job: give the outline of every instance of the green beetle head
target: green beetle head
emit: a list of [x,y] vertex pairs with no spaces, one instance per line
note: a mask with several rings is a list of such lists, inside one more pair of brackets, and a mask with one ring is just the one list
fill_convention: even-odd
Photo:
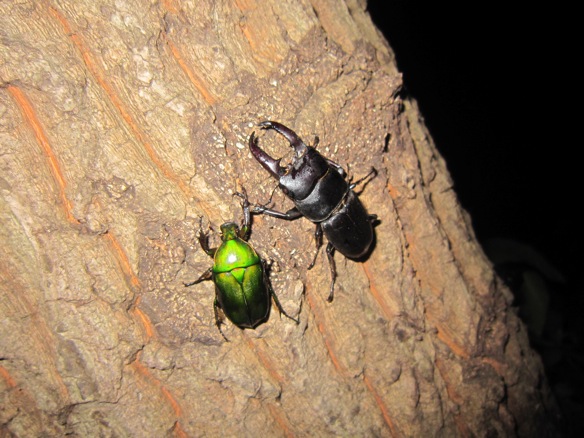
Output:
[[221,229],[222,236],[221,237],[222,241],[226,241],[235,239],[239,237],[239,233],[240,231],[239,227],[236,223],[230,222],[221,225],[220,229]]

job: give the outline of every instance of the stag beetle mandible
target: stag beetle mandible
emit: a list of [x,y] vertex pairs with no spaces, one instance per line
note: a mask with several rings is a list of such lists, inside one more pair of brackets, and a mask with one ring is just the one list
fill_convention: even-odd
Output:
[[[249,139],[249,147],[253,156],[274,178],[278,179],[280,189],[294,202],[295,207],[284,213],[269,209],[265,206],[256,205],[251,212],[258,214],[265,214],[282,219],[291,220],[303,216],[316,224],[315,236],[317,252],[309,268],[314,266],[322,241],[323,231],[328,241],[326,250],[332,276],[328,301],[333,301],[336,270],[333,254],[335,249],[350,259],[360,259],[367,255],[374,239],[373,223],[378,216],[368,214],[353,189],[356,185],[377,173],[375,169],[354,184],[346,180],[346,173],[340,165],[324,157],[313,147],[307,146],[297,134],[289,128],[277,122],[265,121],[258,125],[263,129],[273,129],[287,139],[296,152],[293,162],[286,167],[281,167],[280,163],[281,159],[274,159],[258,147],[254,132]],[[315,145],[319,142],[316,136]]]

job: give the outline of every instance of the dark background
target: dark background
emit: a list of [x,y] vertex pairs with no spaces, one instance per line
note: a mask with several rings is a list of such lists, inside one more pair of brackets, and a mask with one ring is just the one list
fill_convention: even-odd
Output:
[[[579,251],[582,239],[580,214],[575,207],[580,199],[578,175],[581,144],[576,144],[575,115],[580,103],[575,94],[578,69],[569,67],[569,61],[581,54],[582,50],[569,51],[572,30],[569,11],[559,11],[549,5],[510,9],[510,3],[467,3],[423,2],[412,0],[368,0],[368,9],[375,23],[384,34],[396,56],[399,70],[404,74],[405,93],[416,100],[440,152],[445,158],[461,203],[471,216],[477,237],[484,244],[494,237],[529,245],[528,258],[537,254],[563,275],[563,281],[545,279],[550,299],[548,316],[553,314],[554,322],[547,324],[547,332],[533,337],[532,343],[542,356],[548,377],[563,410],[568,435],[580,426],[584,418],[584,357],[582,345],[582,257]],[[503,274],[511,273],[510,287],[521,287],[521,273],[534,267],[527,264],[502,267]]]

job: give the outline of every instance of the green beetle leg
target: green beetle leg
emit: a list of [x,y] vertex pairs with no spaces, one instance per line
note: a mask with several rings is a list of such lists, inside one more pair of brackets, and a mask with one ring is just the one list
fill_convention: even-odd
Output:
[[249,239],[249,235],[251,230],[251,222],[250,203],[249,203],[246,190],[242,186],[242,192],[235,192],[234,195],[239,197],[243,200],[241,205],[243,212],[244,218],[240,229],[239,236],[242,239],[246,241]]
[[192,282],[186,283],[183,284],[187,287],[188,287],[201,282],[204,281],[212,280],[212,272],[213,266],[206,271],[196,280]]
[[225,340],[225,341],[229,342],[229,339],[226,337],[221,328],[221,325],[224,324],[224,314],[222,310],[216,297],[214,301],[214,310],[215,322],[218,329]]
[[271,283],[268,277],[268,273],[269,267],[263,259],[262,262],[264,269],[264,284],[280,313],[296,323],[299,324],[299,320],[290,316],[286,312],[283,308],[280,302],[271,285]]
[[217,248],[210,248],[208,242],[209,234],[203,232],[202,223],[202,217],[200,217],[200,227],[198,235],[198,239],[200,244],[202,248],[210,257],[214,257]]

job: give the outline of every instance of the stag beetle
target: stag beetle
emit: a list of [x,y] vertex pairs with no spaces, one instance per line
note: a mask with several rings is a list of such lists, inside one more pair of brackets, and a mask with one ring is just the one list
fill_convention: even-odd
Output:
[[236,325],[240,328],[254,328],[267,319],[269,311],[270,297],[272,297],[280,312],[298,324],[298,320],[291,317],[285,312],[272,288],[266,273],[265,263],[247,241],[249,237],[251,219],[249,203],[244,189],[242,193],[234,193],[243,199],[242,206],[244,218],[241,229],[236,223],[228,222],[221,225],[221,245],[217,248],[209,248],[208,237],[201,229],[198,236],[199,243],[205,252],[214,259],[214,264],[196,280],[184,285],[191,286],[206,280],[213,280],[216,287],[216,295],[214,303],[214,309],[216,325],[225,340],[228,340],[221,329],[223,320],[219,313],[219,309]]
[[281,159],[274,159],[258,147],[254,131],[249,138],[249,148],[253,156],[274,178],[278,179],[280,189],[294,202],[295,207],[284,213],[270,209],[266,206],[255,205],[251,212],[257,214],[265,214],[290,221],[303,216],[316,224],[315,237],[317,251],[309,269],[314,266],[322,241],[323,231],[328,241],[326,251],[332,277],[329,296],[326,301],[333,301],[336,272],[334,257],[335,249],[350,259],[360,259],[367,255],[374,239],[373,224],[378,216],[368,214],[353,189],[358,184],[378,172],[374,168],[365,177],[354,183],[346,180],[346,173],[340,165],[322,156],[315,148],[319,140],[316,136],[314,147],[307,146],[297,134],[289,128],[277,122],[265,121],[258,125],[263,129],[273,129],[287,139],[296,152],[293,162],[286,167],[281,167],[280,163]]

